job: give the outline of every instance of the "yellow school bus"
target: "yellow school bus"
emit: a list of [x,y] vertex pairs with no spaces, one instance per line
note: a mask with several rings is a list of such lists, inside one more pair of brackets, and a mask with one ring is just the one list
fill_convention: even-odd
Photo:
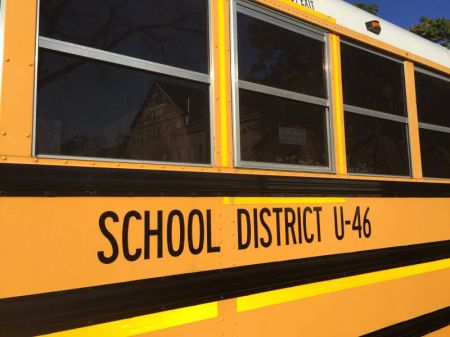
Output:
[[450,316],[450,51],[340,0],[2,0],[0,7],[0,336],[196,336],[449,336]]

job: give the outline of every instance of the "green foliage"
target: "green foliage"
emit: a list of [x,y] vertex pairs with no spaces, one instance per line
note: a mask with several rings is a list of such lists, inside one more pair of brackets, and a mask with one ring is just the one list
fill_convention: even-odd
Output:
[[411,26],[410,31],[415,33],[427,39],[440,44],[450,49],[450,19],[440,18],[432,19],[423,16],[419,19],[421,23]]
[[375,15],[377,14],[379,9],[377,4],[368,4],[361,2],[355,2],[357,3],[353,3],[353,5],[370,13]]

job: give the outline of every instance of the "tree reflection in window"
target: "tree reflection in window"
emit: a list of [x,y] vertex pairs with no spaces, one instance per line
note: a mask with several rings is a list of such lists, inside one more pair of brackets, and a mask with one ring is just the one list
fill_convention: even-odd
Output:
[[190,0],[186,1],[170,0],[42,0],[40,7],[40,36],[83,45],[98,49],[174,66],[204,73],[208,73],[208,27],[207,2],[203,0]]
[[320,97],[326,97],[326,84],[324,66],[324,42],[320,41],[239,13],[238,22],[239,79],[262,84],[283,89]]

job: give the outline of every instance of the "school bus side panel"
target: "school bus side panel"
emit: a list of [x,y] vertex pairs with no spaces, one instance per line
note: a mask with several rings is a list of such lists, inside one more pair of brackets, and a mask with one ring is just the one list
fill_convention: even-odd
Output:
[[269,198],[151,198],[104,197],[100,198],[66,197],[30,197],[16,198],[2,197],[0,201],[0,211],[2,215],[2,235],[0,240],[1,269],[7,272],[1,280],[1,297],[10,297],[70,289],[178,274],[318,256],[448,240],[450,236],[447,215],[450,204],[449,199],[391,198]]

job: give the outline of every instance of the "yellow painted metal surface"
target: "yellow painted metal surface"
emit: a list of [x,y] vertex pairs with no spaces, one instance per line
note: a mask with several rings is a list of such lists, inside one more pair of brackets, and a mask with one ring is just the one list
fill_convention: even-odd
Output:
[[[1,298],[122,282],[155,277],[325,255],[432,242],[450,239],[450,227],[448,221],[449,199],[391,198],[353,198],[307,199],[237,198],[227,203],[227,198],[115,197],[17,198],[1,197],[0,212],[2,216],[2,235],[0,239],[0,269],[9,271],[0,278],[0,294]],[[146,223],[153,229],[161,225],[161,256],[158,256],[159,243],[156,236],[147,237],[145,233]],[[203,237],[202,249],[194,255],[188,245],[188,221],[192,219],[192,245],[198,248]],[[113,255],[112,244],[103,231],[106,230],[113,236],[118,246],[117,257],[106,262],[102,261]],[[363,228],[366,218],[370,225],[365,230],[369,235],[353,230],[351,224],[356,220]],[[128,243],[129,254],[140,256],[134,261],[126,260],[122,242]],[[184,222],[183,231],[184,235],[183,250],[180,241],[180,215]],[[169,251],[169,242],[175,252],[182,251],[174,257]],[[207,251],[207,234],[210,238],[209,246],[218,248]],[[169,215],[172,220],[169,239]],[[350,222],[344,226],[343,220]],[[200,235],[200,225],[204,231]]]
[[332,90],[331,94],[332,102],[332,109],[334,137],[333,141],[337,174],[343,175],[347,174],[346,154],[345,143],[345,133],[344,112],[343,103],[342,80],[341,68],[340,51],[340,37],[334,34],[330,34],[330,50],[331,72],[331,76]]
[[[141,336],[166,337],[175,335],[192,336],[252,336],[271,337],[282,331],[284,336],[357,336],[384,328],[443,308],[448,302],[450,295],[445,291],[450,274],[449,259],[356,276],[360,279],[365,278],[364,282],[353,282],[346,278],[330,281],[347,283],[342,287],[320,282],[298,287],[322,289],[316,292],[306,291],[306,296],[288,296],[282,301],[275,301],[281,297],[275,293],[293,293],[294,288],[283,289],[268,293],[259,294],[142,316],[55,333],[47,336],[106,336],[110,337]],[[245,308],[242,303],[248,304],[249,298],[264,300],[264,304]],[[444,328],[428,336],[445,336],[448,329]]]
[[229,10],[230,6],[228,0],[220,0],[216,1],[212,1],[212,7],[213,23],[214,49],[213,53],[214,57],[214,73],[213,75],[215,87],[215,103],[216,107],[215,111],[216,135],[215,140],[216,152],[216,165],[221,168],[227,168],[232,166],[232,149],[231,126],[231,102],[230,57],[230,15]]
[[218,317],[218,302],[204,304],[167,311],[111,322],[70,330],[44,335],[42,336],[57,337],[75,337],[79,336],[88,337],[127,337],[140,335],[193,323]]
[[264,337],[277,336],[282,331],[284,336],[292,337],[297,336],[305,336],[326,337],[330,336],[343,337],[356,337],[418,317],[447,307],[450,300],[450,294],[448,290],[448,281],[450,277],[450,269],[446,269],[423,274],[330,293],[326,295],[311,297],[300,300],[266,307],[259,309],[239,313],[236,319],[237,328],[235,333],[236,337],[253,336],[260,336]]
[[421,158],[420,139],[419,134],[418,115],[417,106],[415,85],[414,64],[410,62],[406,61],[404,64],[405,70],[405,81],[406,99],[408,114],[409,141],[410,145],[410,152],[412,167],[412,177],[418,179],[423,177],[422,171]]
[[[83,160],[74,158],[72,159],[40,158],[9,156],[3,160],[0,158],[1,162],[7,164],[14,164],[47,165],[53,166],[76,167],[116,168],[139,170],[168,170],[178,172],[188,171],[193,172],[218,173],[247,174],[256,174],[262,176],[278,176],[295,177],[318,178],[336,178],[369,181],[388,181],[410,182],[413,178],[406,177],[402,177],[351,175],[353,176],[327,173],[323,173],[288,171],[281,171],[258,169],[248,169],[231,167],[227,168],[213,167],[186,166],[166,163],[162,164],[136,163]],[[450,184],[450,179],[440,179],[418,178],[413,181],[427,183],[433,183]]]
[[292,15],[308,21],[313,20],[316,24],[320,22],[322,24],[333,24],[337,21],[331,17],[309,8],[296,3],[290,0],[255,0],[255,2],[259,3],[267,7],[273,8],[280,11],[288,13]]
[[229,20],[228,1],[218,1],[219,39],[219,49],[220,79],[220,121],[221,127],[220,131],[221,143],[221,166],[227,167],[230,165],[229,154],[229,136],[230,134],[228,125],[230,118],[230,104],[226,103],[230,101],[230,96],[228,93],[229,74],[229,59],[227,59],[228,54],[225,51],[230,48],[229,41],[227,38],[229,35]]
[[305,205],[338,204],[342,204],[346,202],[346,198],[320,197],[224,197],[223,200],[224,204],[229,205],[258,205],[262,206],[275,205]]
[[0,164],[5,161],[11,156],[31,157],[32,144],[32,131],[34,88],[35,56],[36,12],[36,0],[27,1],[26,6],[22,1],[5,1],[4,7],[5,13],[4,40],[4,52],[3,76],[0,97]]
[[446,269],[450,269],[450,259],[441,260],[409,266],[385,270],[364,274],[314,283],[256,294],[243,297],[237,299],[237,312],[243,312],[253,310],[274,305],[332,293],[349,289],[400,279]]

